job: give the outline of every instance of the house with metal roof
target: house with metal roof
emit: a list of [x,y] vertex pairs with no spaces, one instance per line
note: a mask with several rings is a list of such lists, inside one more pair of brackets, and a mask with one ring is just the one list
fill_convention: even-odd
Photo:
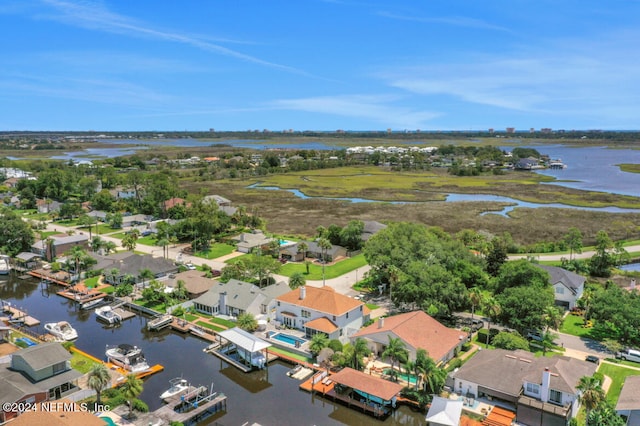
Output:
[[83,233],[71,234],[73,235],[63,234],[57,234],[49,236],[47,239],[36,241],[31,247],[31,252],[32,252],[41,256],[48,261],[51,261],[55,258],[67,253],[73,246],[80,246],[87,250],[89,242],[89,236]]
[[369,318],[369,311],[364,304],[360,301],[338,293],[332,288],[328,286],[320,287],[303,286],[288,292],[276,298],[276,319],[285,326],[294,328],[304,331],[309,338],[318,333],[324,333],[331,339],[338,339],[345,340],[356,332]]

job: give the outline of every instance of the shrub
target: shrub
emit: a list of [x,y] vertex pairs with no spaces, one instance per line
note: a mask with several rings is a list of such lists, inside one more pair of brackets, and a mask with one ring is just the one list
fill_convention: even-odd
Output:
[[132,401],[133,409],[140,412],[148,412],[149,410],[148,406],[145,402],[137,398]]
[[62,343],[62,345],[67,351],[71,352],[71,348],[76,346],[75,345],[74,342],[68,341],[66,341]]
[[478,342],[486,344],[489,343],[489,335],[488,330],[484,329],[480,329],[477,334],[477,338]]
[[178,307],[172,311],[172,315],[178,317],[182,316],[185,312],[185,311],[184,307],[180,306]]
[[458,358],[453,358],[447,367],[446,370],[447,372],[451,372],[458,368],[462,366],[462,360]]
[[328,346],[331,349],[335,352],[342,352],[343,348],[343,346],[341,342],[337,339],[333,339],[329,341]]
[[471,343],[467,342],[468,343],[464,343],[461,348],[463,352],[466,352],[470,350],[471,348]]

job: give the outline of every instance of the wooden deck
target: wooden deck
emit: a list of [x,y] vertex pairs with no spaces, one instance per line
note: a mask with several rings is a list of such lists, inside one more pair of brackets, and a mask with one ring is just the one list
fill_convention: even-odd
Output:
[[516,414],[510,411],[501,408],[496,406],[491,411],[487,417],[482,421],[482,426],[511,426],[512,423],[516,416]]
[[31,316],[27,315],[27,313],[13,306],[8,305],[3,303],[2,308],[3,313],[8,316],[3,316],[2,320],[12,323],[22,323],[29,327],[36,326],[40,324],[39,320]]

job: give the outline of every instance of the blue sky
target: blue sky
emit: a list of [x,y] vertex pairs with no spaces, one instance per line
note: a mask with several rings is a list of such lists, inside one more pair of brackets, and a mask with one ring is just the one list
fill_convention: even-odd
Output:
[[555,129],[640,129],[640,0],[486,0],[395,0],[381,1],[356,0],[238,1],[218,0],[3,0],[0,5],[2,64],[0,68],[0,130],[239,130],[407,130],[481,130],[514,127],[518,130],[547,127]]

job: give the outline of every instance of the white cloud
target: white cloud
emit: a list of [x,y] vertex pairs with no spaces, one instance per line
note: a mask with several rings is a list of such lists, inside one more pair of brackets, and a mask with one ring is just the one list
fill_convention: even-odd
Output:
[[47,5],[53,8],[54,13],[41,13],[36,17],[43,19],[52,20],[87,29],[119,34],[136,37],[153,39],[184,44],[209,52],[231,57],[248,62],[293,73],[307,75],[304,71],[291,67],[271,62],[224,47],[202,38],[170,31],[155,29],[144,23],[128,17],[109,11],[103,4],[91,1],[51,0],[41,0]]
[[461,27],[479,29],[499,31],[508,32],[512,32],[507,28],[492,24],[483,20],[461,16],[433,17],[426,17],[403,15],[387,12],[378,12],[378,15],[386,18],[398,20],[408,21],[431,24],[438,24]]

